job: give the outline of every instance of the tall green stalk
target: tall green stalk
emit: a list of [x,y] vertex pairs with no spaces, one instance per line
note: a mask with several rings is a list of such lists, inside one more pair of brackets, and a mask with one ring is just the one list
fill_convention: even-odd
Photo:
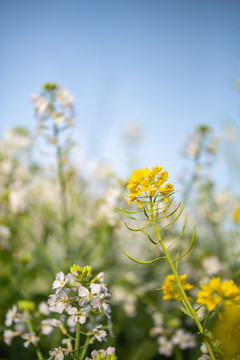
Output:
[[[168,252],[168,251],[163,242],[159,231],[156,222],[153,209],[153,204],[152,197],[150,197],[150,209],[153,225],[159,242],[165,254],[166,258],[168,261],[173,273],[175,276],[180,293],[182,301],[185,307],[190,313],[196,324],[201,334],[204,335],[203,327],[202,326],[190,302],[187,296],[180,280],[180,278],[173,262]],[[211,346],[209,342],[205,337],[204,341],[207,347],[209,353],[212,360],[216,360]]]

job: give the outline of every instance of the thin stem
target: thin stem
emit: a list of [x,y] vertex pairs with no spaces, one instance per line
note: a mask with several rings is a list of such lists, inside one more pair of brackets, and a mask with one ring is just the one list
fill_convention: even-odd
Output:
[[54,136],[56,137],[57,141],[56,153],[57,159],[57,166],[58,176],[60,187],[61,208],[62,235],[63,241],[63,243],[67,242],[68,238],[68,222],[69,218],[68,214],[67,195],[67,191],[66,180],[64,175],[63,166],[62,149],[58,142],[59,136],[59,131],[56,125],[54,125]]
[[[37,344],[35,345],[36,351],[36,353],[39,360],[44,360],[43,356]],[[28,328],[30,333],[34,333],[33,327],[30,319],[31,318],[27,318],[27,322]]]
[[80,324],[81,323],[77,322],[76,332],[75,347],[75,356],[77,360],[79,352],[80,336]]
[[[187,309],[191,314],[201,334],[203,334],[203,328],[191,304],[184,290],[177,271],[171,258],[166,247],[165,246],[163,242],[158,228],[156,223],[154,214],[153,210],[153,206],[152,197],[150,197],[150,208],[152,219],[153,224],[159,242],[163,250],[171,268],[173,273],[175,276],[180,293],[182,300],[183,303]],[[210,344],[206,338],[205,340],[204,340],[212,360],[216,360],[214,355]]]
[[83,360],[87,351],[87,350],[89,343],[90,339],[89,336],[87,336],[85,342],[83,346],[83,351],[82,349],[81,355],[79,360]]

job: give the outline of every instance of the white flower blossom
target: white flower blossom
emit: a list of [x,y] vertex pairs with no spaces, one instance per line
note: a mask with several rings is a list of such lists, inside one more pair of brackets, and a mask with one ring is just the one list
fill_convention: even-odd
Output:
[[11,326],[16,316],[17,312],[17,306],[15,305],[13,305],[12,309],[9,309],[6,314],[6,318],[5,323],[6,326]]
[[96,360],[98,359],[98,355],[99,353],[103,354],[106,359],[108,355],[109,356],[110,356],[114,354],[115,354],[115,348],[110,346],[105,350],[104,349],[98,350],[93,350],[91,353],[92,358],[88,358],[88,357],[84,360]]
[[54,358],[54,360],[63,360],[65,355],[68,355],[69,351],[65,348],[63,348],[59,346],[59,347],[54,349],[54,350],[49,352],[50,356],[49,360]]
[[49,309],[50,311],[55,312],[61,313],[64,311],[68,311],[71,306],[69,303],[69,299],[66,293],[60,289],[59,290],[56,294],[51,294],[48,301]]
[[52,318],[53,319],[47,319],[42,321],[41,324],[41,330],[44,335],[49,335],[53,331],[53,327],[60,327],[62,326],[62,322],[56,319]]
[[31,344],[36,345],[40,339],[34,334],[36,333],[27,333],[20,336],[25,340],[27,340],[24,343],[24,347],[26,347],[26,348]]
[[52,289],[60,289],[64,287],[67,282],[67,278],[66,280],[64,273],[62,271],[60,272],[56,275],[56,280],[53,282]]
[[75,323],[79,322],[80,324],[84,324],[86,321],[87,315],[85,311],[84,310],[84,309],[79,310],[75,307],[73,307],[68,310],[68,314],[71,315],[70,317]]
[[158,353],[167,356],[171,356],[173,351],[173,346],[172,342],[168,340],[165,336],[160,336],[158,339],[159,348],[158,349]]
[[104,330],[102,330],[102,325],[100,325],[98,326],[92,330],[91,334],[95,336],[94,337],[99,341],[102,342],[102,339],[106,337],[107,335],[106,331]]
[[197,346],[196,345],[195,337],[190,333],[188,332],[186,332],[182,329],[177,329],[176,333],[174,335],[171,340],[174,345],[179,345],[180,349],[184,350],[185,349],[193,347]]
[[12,345],[11,344],[13,337],[18,336],[19,334],[19,332],[10,330],[5,330],[3,334],[4,338],[4,342],[8,345]]
[[71,352],[73,349],[72,342],[71,338],[66,338],[62,340],[62,344],[67,346],[68,351]]
[[78,291],[80,298],[81,296],[80,303],[79,301],[80,306],[84,306],[86,303],[90,302],[91,305],[96,305],[96,302],[98,298],[98,296],[95,296],[100,293],[101,289],[101,288],[100,284],[98,284],[92,283],[91,285],[90,283],[91,292],[86,288],[82,286],[80,286]]
[[44,315],[49,315],[50,311],[49,312],[49,308],[46,302],[41,302],[39,305],[39,311]]

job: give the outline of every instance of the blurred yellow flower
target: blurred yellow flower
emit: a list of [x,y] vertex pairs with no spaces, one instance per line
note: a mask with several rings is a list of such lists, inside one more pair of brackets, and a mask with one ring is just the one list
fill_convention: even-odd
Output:
[[154,196],[158,194],[162,196],[164,201],[168,203],[168,195],[174,191],[174,186],[170,183],[164,184],[168,178],[168,171],[162,171],[163,168],[158,166],[154,166],[151,171],[147,168],[144,169],[134,170],[130,178],[129,183],[126,187],[130,189],[129,204],[133,202],[137,203],[140,208],[142,208],[142,202],[139,198],[144,192],[143,196]]
[[[181,297],[179,293],[178,288],[177,281],[175,275],[171,274],[173,275],[168,275],[165,279],[164,283],[162,287],[163,292],[164,296],[163,295],[163,300],[170,300],[171,298],[179,300],[181,300]],[[191,290],[193,287],[193,285],[192,285],[186,281],[187,276],[188,275],[184,274],[180,276],[180,280],[184,290]]]
[[226,281],[222,283],[220,277],[214,278],[209,281],[209,284],[203,284],[202,289],[198,293],[197,303],[206,305],[206,306],[209,311],[213,311],[217,306],[219,304],[223,301],[226,306],[236,304],[240,304],[240,291],[237,285],[232,280]]
[[237,206],[233,214],[233,220],[235,223],[239,223],[240,221],[240,206]]

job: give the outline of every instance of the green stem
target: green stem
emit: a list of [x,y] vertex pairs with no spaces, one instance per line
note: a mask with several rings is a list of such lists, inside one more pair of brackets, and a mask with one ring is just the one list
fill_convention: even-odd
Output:
[[[175,276],[180,293],[182,300],[183,303],[189,312],[191,313],[192,317],[195,321],[200,333],[203,335],[203,328],[191,304],[184,290],[177,271],[171,258],[166,247],[165,246],[163,242],[159,231],[156,223],[154,214],[153,207],[152,197],[150,197],[150,208],[152,219],[153,225],[159,242],[163,250],[171,268],[173,273]],[[204,340],[212,360],[216,360],[214,355],[210,344],[208,340],[206,339]]]
[[89,343],[90,339],[87,335],[85,342],[83,346],[83,351],[82,349],[81,355],[79,360],[83,360],[87,351],[87,350]]
[[75,345],[75,356],[77,360],[79,352],[80,338],[80,324],[81,323],[77,322],[76,334]]
[[67,191],[66,180],[64,175],[63,164],[62,153],[62,149],[58,142],[59,140],[59,131],[56,125],[54,125],[54,136],[56,137],[57,141],[56,155],[57,157],[57,166],[58,176],[60,188],[61,208],[61,214],[62,230],[62,234],[63,242],[66,243],[68,239],[68,222],[69,218],[68,214],[67,195]]
[[[36,349],[36,353],[39,360],[44,360],[43,356],[37,344],[35,345],[34,345]],[[28,328],[30,333],[34,333],[33,327],[30,319],[31,318],[27,318],[27,322]],[[28,314],[27,315],[28,317]]]
[[182,351],[177,347],[175,347],[174,350],[175,360],[183,360]]

